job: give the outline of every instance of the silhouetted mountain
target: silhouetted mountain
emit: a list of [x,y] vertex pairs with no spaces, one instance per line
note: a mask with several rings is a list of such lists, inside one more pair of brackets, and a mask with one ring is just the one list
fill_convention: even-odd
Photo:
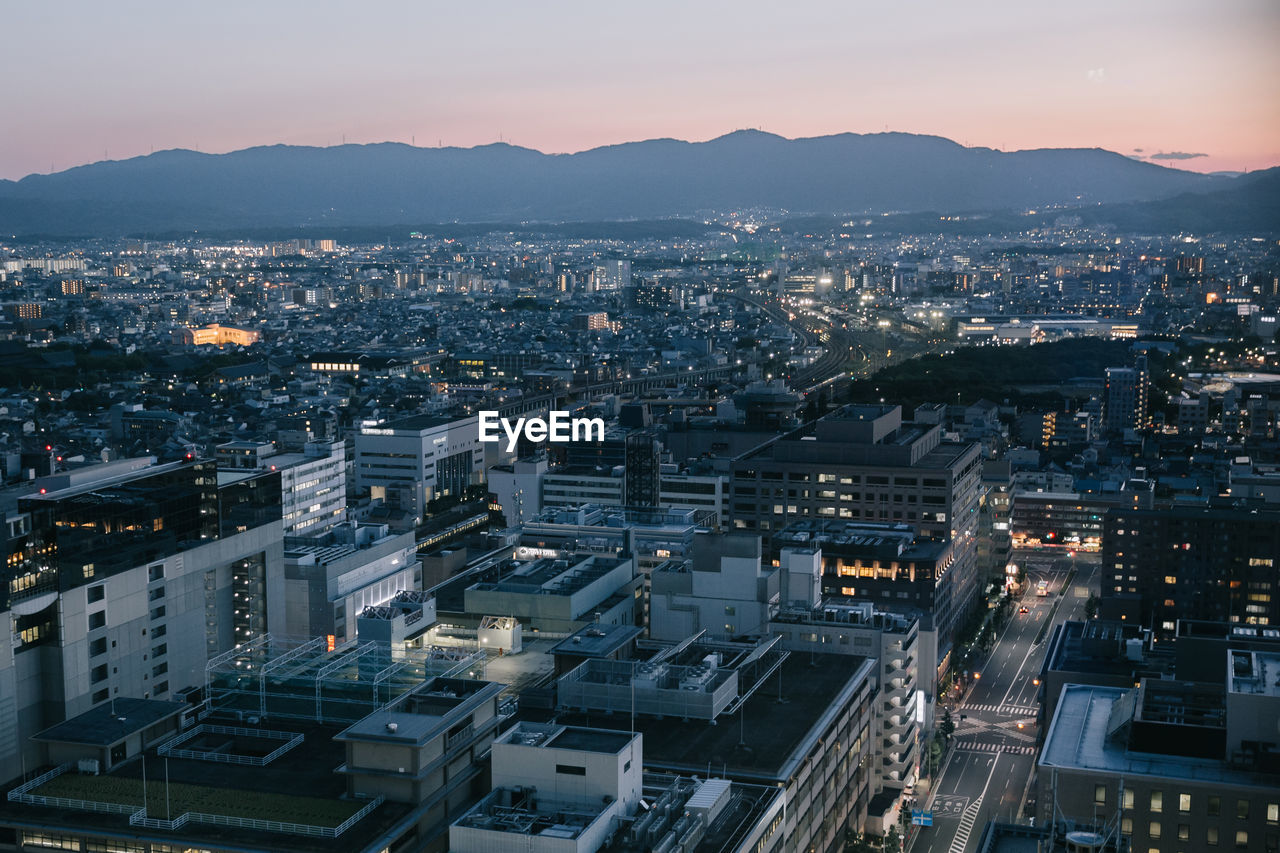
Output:
[[1272,235],[1280,233],[1280,167],[1246,174],[1232,180],[1227,188],[1205,193],[1185,193],[1156,202],[1109,204],[1079,211],[1086,224],[1109,224],[1126,231],[1149,233],[1206,232],[1217,231],[1243,234]]
[[178,149],[0,183],[0,232],[23,234],[113,234],[147,231],[292,226],[380,225],[441,222],[611,220],[694,214],[699,211],[761,208],[807,213],[1005,210],[1047,205],[1145,201],[1228,186],[1231,181],[1158,166],[1099,149],[1049,149],[1009,152],[964,147],[944,138],[905,134],[840,135],[792,140],[756,131],[739,131],[702,144],[662,139],[604,147],[569,155],[550,155],[501,143],[471,148],[418,148],[396,143],[321,148],[282,146],[258,147],[216,156]]

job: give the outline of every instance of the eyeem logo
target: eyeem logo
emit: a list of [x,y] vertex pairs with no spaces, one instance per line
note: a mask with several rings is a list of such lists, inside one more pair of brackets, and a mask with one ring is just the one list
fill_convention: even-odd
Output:
[[479,441],[486,443],[500,442],[505,434],[507,441],[506,452],[514,451],[522,434],[529,442],[539,443],[543,442],[564,443],[583,441],[604,441],[605,426],[603,418],[575,418],[565,411],[553,411],[548,418],[519,418],[514,421],[501,417],[497,411],[480,411],[478,415]]

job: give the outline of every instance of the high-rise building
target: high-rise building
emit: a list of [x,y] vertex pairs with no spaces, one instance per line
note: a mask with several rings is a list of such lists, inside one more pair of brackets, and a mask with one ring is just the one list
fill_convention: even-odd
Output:
[[98,480],[82,478],[70,488],[22,496],[8,515],[8,552],[0,594],[0,613],[14,628],[0,633],[0,768],[18,773],[20,743],[33,767],[40,762],[29,736],[118,696],[167,700],[183,689],[202,684],[205,664],[213,656],[264,633],[269,622],[284,622],[280,473],[250,472],[222,483],[212,460],[153,466]]
[[1149,374],[1145,355],[1138,358],[1134,368],[1107,368],[1105,374],[1104,429],[1109,432],[1118,432],[1127,429],[1141,430],[1149,427]]
[[1160,638],[1173,637],[1179,618],[1276,626],[1280,621],[1280,512],[1260,509],[1171,506],[1152,509],[1113,509],[1106,513],[1102,545],[1103,551],[1102,616],[1150,626]]

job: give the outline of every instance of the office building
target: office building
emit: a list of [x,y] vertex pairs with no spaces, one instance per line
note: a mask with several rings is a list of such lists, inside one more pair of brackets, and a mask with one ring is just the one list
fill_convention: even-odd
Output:
[[8,553],[0,609],[14,625],[0,637],[0,766],[17,774],[24,758],[34,766],[29,736],[119,696],[166,700],[201,682],[208,659],[285,621],[279,472],[252,472],[222,483],[212,460],[153,466],[95,480],[84,478],[70,488],[22,496],[8,516]]
[[642,735],[646,770],[723,778],[733,782],[776,787],[784,795],[784,810],[754,849],[762,851],[831,850],[843,843],[846,830],[860,831],[865,826],[875,773],[869,765],[875,734],[872,706],[876,700],[875,661],[857,656],[788,653],[775,637],[752,642],[731,642],[693,636],[644,660],[588,660],[558,681],[559,723],[571,725],[598,725],[602,713]]
[[768,547],[775,533],[800,520],[904,523],[919,535],[949,541],[951,553],[948,624],[959,624],[976,605],[978,590],[976,546],[982,463],[978,444],[943,441],[941,426],[921,411],[918,422],[903,422],[900,406],[847,406],[732,461],[732,529],[759,532]]
[[1067,684],[1062,690],[1037,766],[1037,825],[1059,820],[1116,825],[1135,850],[1275,850],[1280,841],[1280,750],[1274,721],[1280,717],[1280,697],[1274,680],[1280,672],[1280,658],[1249,653],[1228,652],[1239,659],[1231,664],[1233,676],[1225,694],[1219,685],[1147,679],[1137,688]]
[[321,535],[344,521],[346,514],[346,470],[345,451],[343,442],[313,441],[305,443],[302,453],[277,453],[275,444],[268,442],[238,441],[217,445],[216,454],[221,477],[237,476],[234,472],[261,470],[279,471],[281,478],[284,536]]
[[910,526],[902,524],[866,524],[850,522],[801,521],[781,531],[773,538],[780,560],[790,551],[815,551],[821,570],[820,580],[823,597],[873,602],[877,608],[920,618],[922,636],[919,671],[929,673],[945,667],[948,650],[954,646],[966,612],[957,603],[957,581],[955,551],[949,541],[917,536]]
[[282,633],[302,637],[332,636],[339,643],[355,639],[357,634],[356,619],[366,607],[382,605],[402,591],[421,589],[421,569],[417,557],[413,532],[392,533],[386,525],[348,523],[333,528],[325,536],[287,539],[283,553],[284,585],[287,604]]
[[1173,637],[1178,619],[1274,626],[1280,625],[1280,527],[1280,512],[1274,510],[1176,505],[1157,509],[1113,509],[1106,513],[1103,543],[1101,613],[1104,617],[1149,625],[1160,639]]
[[405,511],[418,519],[426,512],[430,502],[438,498],[459,498],[471,487],[482,483],[485,469],[484,450],[479,441],[477,416],[451,418],[417,415],[373,426],[364,426],[355,438],[355,485],[358,490],[368,489],[372,498],[385,501],[387,506]]

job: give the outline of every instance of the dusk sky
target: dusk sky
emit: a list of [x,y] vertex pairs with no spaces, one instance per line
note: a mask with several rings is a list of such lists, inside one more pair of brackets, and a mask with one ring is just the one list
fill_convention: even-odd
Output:
[[174,147],[216,152],[273,143],[320,145],[387,140],[465,146],[504,140],[549,153],[655,137],[703,140],[749,126],[791,137],[891,130],[943,135],[965,144],[1000,148],[1101,147],[1199,171],[1256,169],[1280,164],[1280,4],[1273,0],[1137,0],[906,2],[611,2],[259,2],[87,2],[6,3],[2,19],[7,36],[0,58],[5,126],[0,136],[0,177],[11,178]]

